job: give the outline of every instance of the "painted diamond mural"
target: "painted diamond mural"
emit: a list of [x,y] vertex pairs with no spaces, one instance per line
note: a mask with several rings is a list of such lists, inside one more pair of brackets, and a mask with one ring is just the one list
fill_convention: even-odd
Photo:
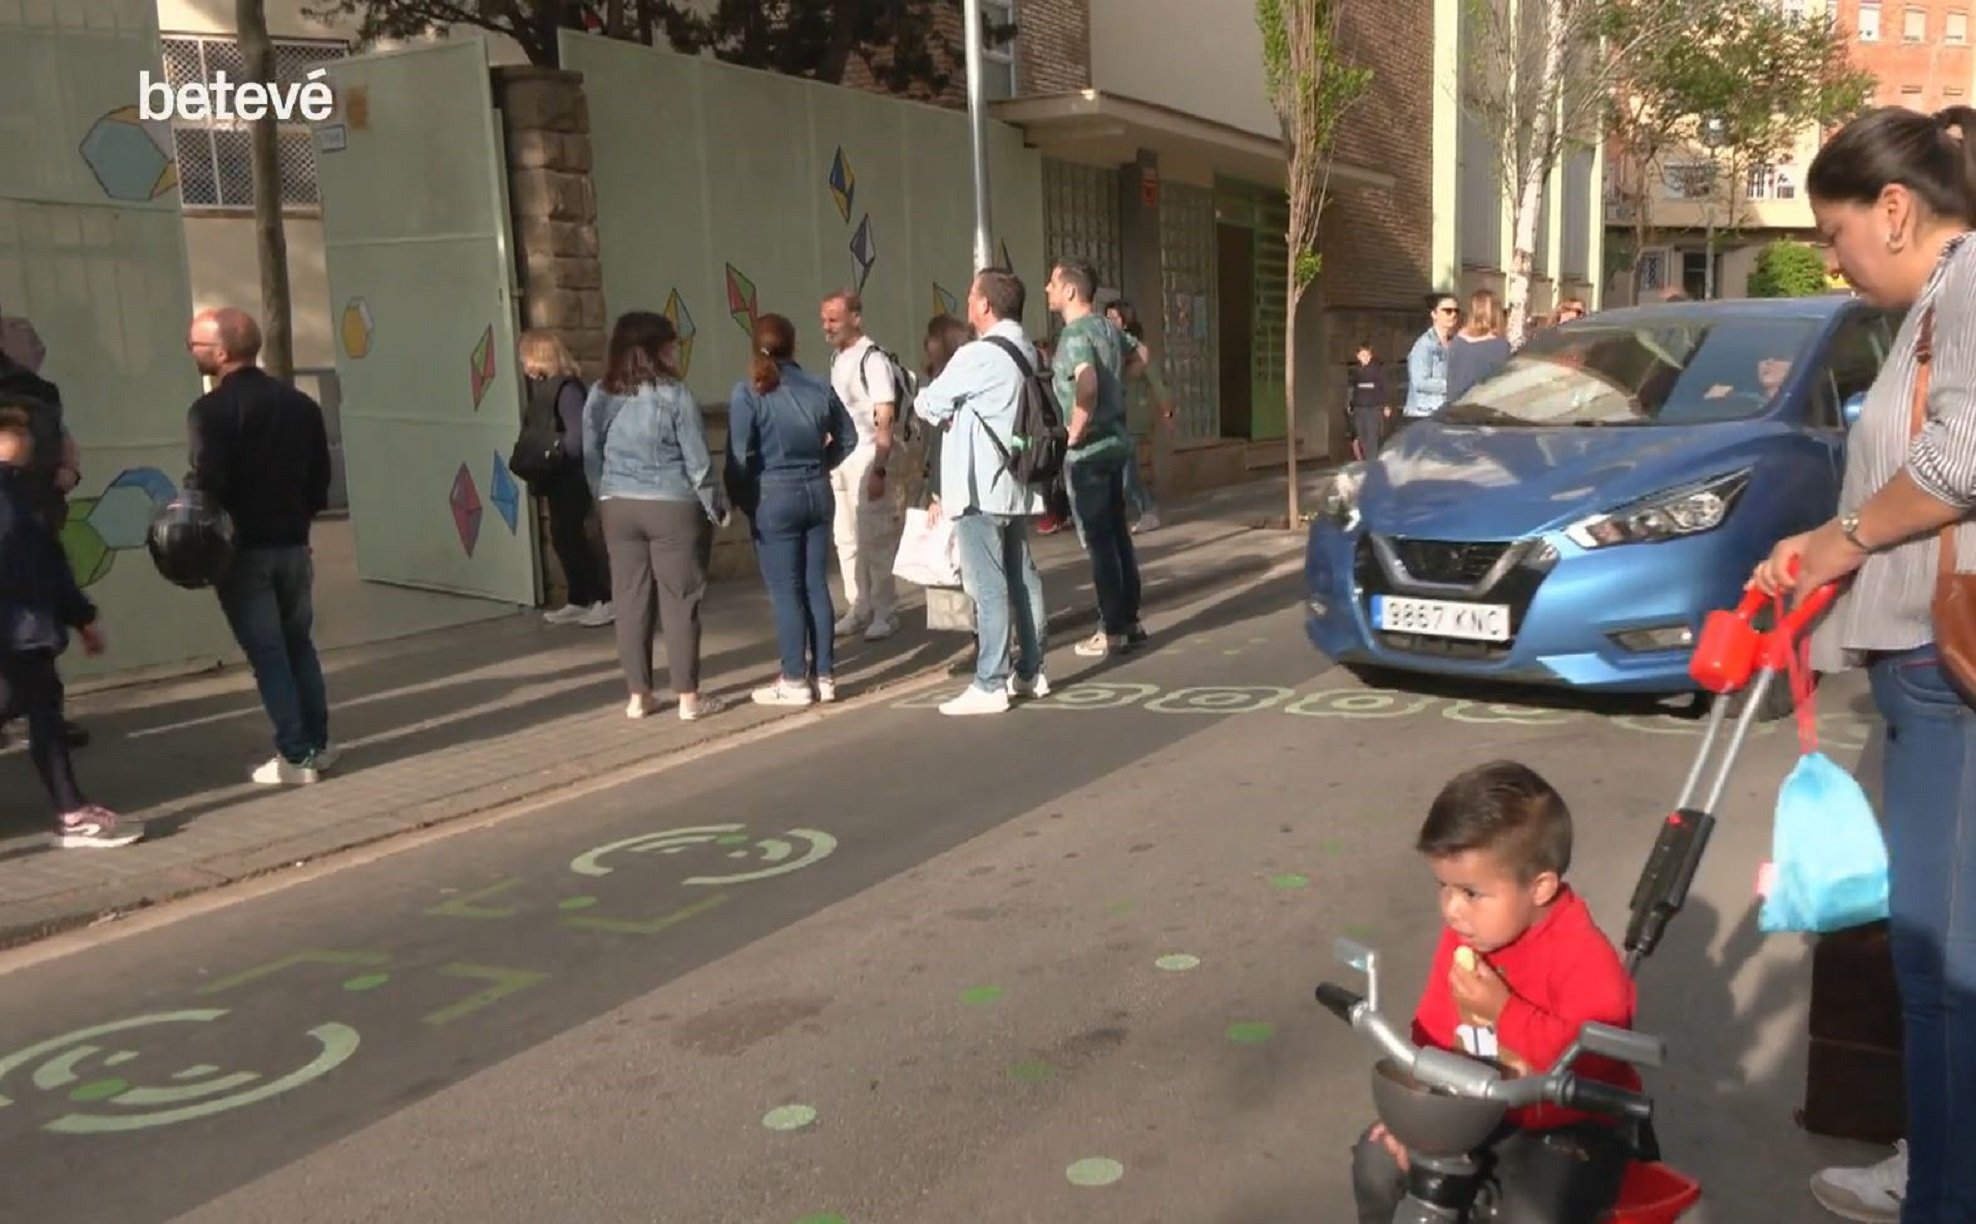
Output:
[[496,377],[493,327],[489,324],[471,354],[471,383],[473,406],[478,411],[487,390]]
[[363,297],[359,296],[351,299],[345,307],[339,322],[339,338],[347,355],[353,359],[363,359],[368,355],[374,334],[375,321],[367,302]]
[[503,457],[495,451],[490,480],[491,499],[501,517],[512,534],[517,533],[521,498],[520,491]]
[[832,197],[844,222],[848,224],[855,203],[856,179],[848,158],[840,145],[835,153],[829,173],[828,182]]
[[999,267],[1012,273],[1015,269],[1015,264],[1005,239],[999,243],[1000,258]]
[[855,281],[858,290],[861,294],[877,257],[875,241],[870,215],[866,214],[861,220],[852,238],[850,245]]
[[139,107],[132,105],[108,112],[95,122],[80,142],[79,151],[104,193],[112,200],[135,203],[153,200],[178,186],[176,161],[168,148],[169,132],[162,134],[141,118]]
[[729,263],[726,267],[726,287],[728,308],[732,318],[751,338],[758,315],[757,289],[753,282]]
[[697,327],[679,291],[675,287],[670,293],[662,313],[673,325],[678,338],[678,357],[680,374],[683,378],[689,374],[693,348]]
[[959,318],[961,314],[961,307],[958,297],[937,282],[933,283],[932,314],[946,314]]
[[482,523],[483,507],[468,466],[462,463],[457,471],[448,497],[449,505],[462,546],[469,557],[473,555]]

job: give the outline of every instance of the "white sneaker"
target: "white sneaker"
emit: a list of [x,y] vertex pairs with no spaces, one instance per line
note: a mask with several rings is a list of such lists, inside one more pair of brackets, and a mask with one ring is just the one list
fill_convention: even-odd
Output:
[[340,761],[343,751],[341,747],[333,744],[326,744],[314,754],[314,765],[320,771],[326,771],[332,769]]
[[1105,658],[1124,646],[1125,640],[1124,636],[1110,637],[1100,630],[1089,638],[1077,643],[1073,649],[1078,656],[1089,658]]
[[633,720],[639,720],[647,717],[656,711],[658,704],[657,699],[649,694],[629,697],[625,712],[627,718]]
[[575,623],[583,627],[594,628],[611,625],[614,621],[614,605],[609,602],[600,602],[584,610]]
[[1142,514],[1131,529],[1133,533],[1148,532],[1158,530],[1162,524],[1157,511],[1149,510]]
[[852,612],[846,612],[838,621],[834,627],[835,636],[848,636],[856,634],[866,626],[867,622],[865,616]]
[[972,684],[961,694],[939,706],[940,714],[950,716],[966,716],[996,714],[1008,711],[1011,705],[1008,690],[988,692]]
[[313,755],[302,763],[293,763],[278,755],[256,769],[251,776],[253,782],[262,785],[307,785],[317,783],[320,779]]
[[816,693],[819,703],[834,703],[837,699],[837,690],[834,677],[819,677],[816,681]]
[[791,684],[779,677],[773,684],[754,690],[750,697],[757,704],[774,706],[801,707],[812,705],[814,700],[807,684]]
[[723,698],[702,694],[694,704],[689,705],[683,701],[678,705],[678,717],[685,722],[692,722],[719,712],[726,708],[727,703]]
[[1007,684],[1008,695],[1013,698],[1028,698],[1037,699],[1049,696],[1051,689],[1046,674],[1039,671],[1036,676],[1027,681],[1012,673]]
[[545,612],[542,619],[547,623],[553,625],[569,625],[574,624],[586,613],[587,609],[581,606],[571,605],[566,606]]
[[1828,1211],[1845,1219],[1873,1224],[1898,1224],[1908,1173],[1907,1147],[1904,1140],[1899,1140],[1894,1155],[1874,1165],[1863,1167],[1835,1167],[1822,1170],[1809,1179],[1812,1197]]
[[893,635],[898,631],[899,625],[896,618],[887,616],[875,619],[864,634],[864,640],[868,642],[875,642],[883,640]]

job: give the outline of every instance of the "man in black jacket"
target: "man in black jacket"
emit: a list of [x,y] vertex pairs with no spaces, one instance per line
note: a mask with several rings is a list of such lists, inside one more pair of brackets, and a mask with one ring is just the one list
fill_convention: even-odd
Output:
[[262,703],[274,727],[276,755],[252,773],[254,782],[269,785],[314,783],[339,753],[329,743],[326,687],[313,642],[311,524],[327,504],[331,463],[321,407],[309,396],[273,378],[256,365],[262,336],[254,318],[232,307],[199,312],[192,322],[187,344],[201,373],[214,378],[214,387],[191,406],[188,421],[191,469],[184,482],[216,502],[233,519],[236,552],[231,567],[216,587],[220,604],[254,673]]

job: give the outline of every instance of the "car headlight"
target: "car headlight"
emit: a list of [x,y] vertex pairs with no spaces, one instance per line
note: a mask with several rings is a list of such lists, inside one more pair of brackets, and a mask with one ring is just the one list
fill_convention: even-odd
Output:
[[1359,519],[1358,498],[1365,474],[1365,464],[1351,463],[1339,468],[1327,485],[1321,498],[1319,514],[1342,530],[1349,531],[1357,526]]
[[1662,541],[1707,532],[1721,525],[1750,481],[1751,469],[1747,469],[1671,490],[1611,512],[1585,518],[1565,529],[1567,537],[1584,549],[1595,549],[1614,545]]

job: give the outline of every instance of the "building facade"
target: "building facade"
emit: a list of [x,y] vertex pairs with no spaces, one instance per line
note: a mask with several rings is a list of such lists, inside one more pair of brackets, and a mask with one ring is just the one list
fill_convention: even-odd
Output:
[[[1785,154],[1767,163],[1737,166],[1697,145],[1668,156],[1651,182],[1643,183],[1639,169],[1619,147],[1612,150],[1606,208],[1609,244],[1620,257],[1610,268],[1609,290],[1616,300],[1629,301],[1634,291],[1632,250],[1640,249],[1639,292],[1647,300],[1674,288],[1700,299],[1709,285],[1711,261],[1716,297],[1743,297],[1761,248],[1778,239],[1810,240],[1816,231],[1803,179],[1825,135],[1814,128],[1806,130]],[[1830,14],[1846,44],[1851,65],[1878,81],[1869,106],[1902,106],[1925,112],[1970,104],[1970,90],[1976,86],[1976,56],[1969,41],[1971,0],[1808,0],[1779,0],[1787,12],[1810,16]],[[1649,232],[1643,244],[1637,239],[1639,201],[1646,194]]]

